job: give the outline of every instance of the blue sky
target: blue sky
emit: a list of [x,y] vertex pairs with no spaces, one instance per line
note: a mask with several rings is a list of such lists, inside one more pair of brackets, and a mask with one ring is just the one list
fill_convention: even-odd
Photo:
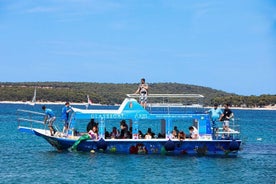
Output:
[[276,2],[271,0],[219,0],[114,0],[0,0],[0,60],[1,64],[0,81],[5,82],[25,82],[48,81],[79,82],[138,83],[143,76],[148,83],[165,82],[173,82],[186,84],[199,85],[242,95],[276,94]]

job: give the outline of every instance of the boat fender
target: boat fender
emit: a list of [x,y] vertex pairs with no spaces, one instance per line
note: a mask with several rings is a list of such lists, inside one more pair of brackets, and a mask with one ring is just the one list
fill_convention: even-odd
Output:
[[107,145],[106,141],[102,138],[97,142],[97,149],[100,150],[101,149],[105,151],[107,149]]
[[234,139],[231,143],[230,141],[229,148],[230,151],[234,151],[239,150],[239,143],[235,140]]
[[175,149],[175,145],[173,141],[169,140],[165,143],[164,147],[166,151],[174,151]]

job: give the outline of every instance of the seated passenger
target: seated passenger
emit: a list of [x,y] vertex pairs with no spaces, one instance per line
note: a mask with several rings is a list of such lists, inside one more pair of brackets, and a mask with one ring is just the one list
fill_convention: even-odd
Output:
[[72,145],[71,150],[73,150],[73,151],[77,150],[77,146],[83,141],[91,139],[93,140],[97,140],[98,139],[97,126],[94,125],[90,131],[89,129],[89,132],[85,134],[84,134]]
[[171,134],[171,139],[177,139],[178,138],[177,131],[174,129]]
[[92,128],[93,129],[88,132],[88,133],[90,137],[90,139],[95,140],[93,139],[98,139],[98,130],[97,126],[94,125]]
[[186,136],[184,132],[182,131],[180,131],[178,135],[178,139],[181,140],[185,140]]
[[123,139],[128,137],[128,125],[127,125],[125,120],[122,120],[120,123],[120,130],[121,128],[120,138]]
[[159,133],[157,137],[160,138],[165,138],[165,134],[163,134]]
[[127,138],[132,139],[132,127],[130,127],[128,132],[127,133]]
[[147,132],[145,136],[145,139],[152,139],[152,134],[149,132]]
[[146,135],[147,134],[148,134],[153,138],[155,135],[156,134],[152,132],[151,128],[148,128]]
[[120,137],[120,133],[116,127],[114,127],[113,126],[112,131],[110,134],[111,139],[116,139]]
[[105,137],[106,139],[110,139],[110,134],[106,129],[105,127]]
[[143,139],[144,137],[144,136],[141,130],[140,131],[139,129],[138,134],[139,139]]
[[177,127],[178,126],[174,126],[174,130],[176,131],[176,138],[178,135],[179,131]]
[[190,126],[189,128],[190,136],[191,139],[198,139],[199,138],[198,131],[194,126]]

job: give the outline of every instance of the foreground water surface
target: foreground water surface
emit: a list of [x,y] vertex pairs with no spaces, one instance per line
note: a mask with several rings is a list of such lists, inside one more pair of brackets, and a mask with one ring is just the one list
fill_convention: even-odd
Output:
[[[189,183],[276,183],[276,138],[275,134],[276,130],[276,111],[263,110],[233,110],[235,116],[239,121],[242,133],[243,144],[239,156],[235,158],[206,157],[151,155],[127,155],[96,153],[97,154],[85,153],[58,152],[43,139],[34,135],[17,132],[16,109],[21,108],[30,108],[25,105],[11,104],[0,104],[0,168],[0,183],[109,183],[178,183],[182,182]],[[59,115],[62,105],[48,105]],[[36,110],[41,110],[39,105]]]

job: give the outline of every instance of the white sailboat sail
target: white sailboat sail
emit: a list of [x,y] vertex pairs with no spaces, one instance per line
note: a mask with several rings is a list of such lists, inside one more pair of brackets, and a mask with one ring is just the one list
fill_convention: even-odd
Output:
[[87,95],[87,104],[85,104],[87,110],[90,104],[91,106],[92,104],[92,102],[90,98],[89,99],[89,95]]
[[36,102],[36,88],[35,88],[33,97],[31,102],[27,102],[28,105],[33,105],[34,106]]
[[36,89],[35,87],[34,93],[33,100],[32,98],[32,103],[36,104],[34,103],[36,103]]

